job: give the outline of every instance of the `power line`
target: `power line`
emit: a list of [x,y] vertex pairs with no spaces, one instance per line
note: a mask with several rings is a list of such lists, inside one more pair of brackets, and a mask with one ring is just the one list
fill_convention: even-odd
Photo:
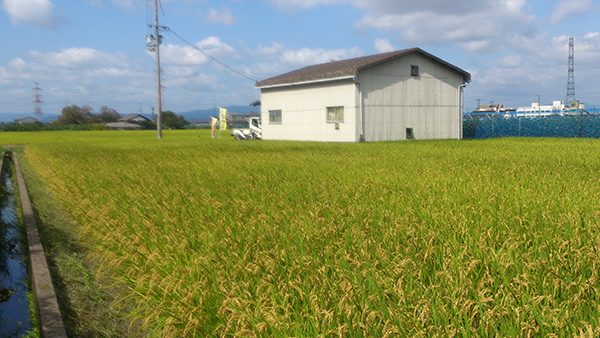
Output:
[[237,70],[223,62],[212,56],[207,53],[195,45],[189,42],[183,38],[170,28],[168,27],[162,27],[165,28],[188,45],[204,54],[207,57],[220,64],[227,69],[254,82],[258,82],[258,80],[253,78],[241,71]]

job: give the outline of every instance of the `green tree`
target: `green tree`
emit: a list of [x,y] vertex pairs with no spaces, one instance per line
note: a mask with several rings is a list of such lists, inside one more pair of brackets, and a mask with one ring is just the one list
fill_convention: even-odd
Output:
[[163,128],[172,129],[184,129],[186,125],[187,126],[191,123],[187,121],[184,116],[180,115],[179,116],[174,113],[175,112],[169,111],[163,111],[162,114],[162,122]]
[[144,120],[139,123],[142,128],[142,129],[147,130],[156,130],[156,122],[152,121],[148,121]]
[[61,116],[55,121],[56,124],[61,125],[81,125],[90,124],[94,122],[93,108],[86,105],[81,107],[76,105],[71,105],[63,108],[61,112]]
[[121,116],[115,109],[107,107],[108,106],[102,106],[98,115],[97,115],[99,122],[108,123],[113,122],[117,122],[121,117]]

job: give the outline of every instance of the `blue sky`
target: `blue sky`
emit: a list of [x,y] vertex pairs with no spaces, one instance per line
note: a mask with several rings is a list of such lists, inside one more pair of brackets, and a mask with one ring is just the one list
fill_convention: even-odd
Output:
[[[575,37],[575,78],[576,98],[590,106],[600,104],[600,29],[598,25],[600,2],[591,0],[321,0],[162,0],[159,22],[208,54],[253,79],[260,80],[309,65],[414,47],[419,47],[471,73],[472,81],[466,89],[465,107],[475,109],[479,98],[482,104],[493,102],[515,107],[528,106],[540,98],[543,104],[565,99],[568,73],[568,37]],[[66,104],[90,105],[97,113],[103,105],[114,108],[123,115],[141,112],[148,116],[156,103],[154,55],[146,50],[145,35],[153,32],[148,26],[153,20],[153,2],[141,0],[1,0],[0,23],[4,44],[0,51],[0,113],[15,113],[33,117],[32,89],[36,81],[43,90],[43,114],[56,116]],[[164,32],[161,48],[164,85],[164,109],[181,112],[218,106],[245,105],[258,99],[260,95],[252,80],[232,72],[185,43],[172,33]]]

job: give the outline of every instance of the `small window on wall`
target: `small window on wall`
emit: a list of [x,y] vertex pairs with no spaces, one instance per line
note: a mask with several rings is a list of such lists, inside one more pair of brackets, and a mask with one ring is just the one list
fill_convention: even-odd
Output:
[[414,139],[413,128],[406,128],[406,139]]
[[282,123],[282,111],[280,110],[270,110],[269,113],[269,123]]
[[344,122],[344,107],[328,107],[327,110],[327,122],[335,122],[339,123],[340,122]]
[[411,65],[411,76],[413,76],[418,77],[419,75],[419,66],[417,65]]

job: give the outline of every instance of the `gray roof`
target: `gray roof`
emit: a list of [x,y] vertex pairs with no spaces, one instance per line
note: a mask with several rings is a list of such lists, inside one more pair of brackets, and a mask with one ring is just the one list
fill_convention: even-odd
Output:
[[412,53],[418,53],[436,61],[462,74],[465,83],[470,82],[471,74],[418,48],[412,48],[403,50],[344,60],[310,66],[277,76],[260,81],[256,83],[256,88],[291,85],[295,84],[325,81],[341,78],[345,78],[357,76],[360,70],[375,66]]
[[34,123],[39,121],[38,120],[34,118],[30,117],[23,117],[25,118],[21,118],[15,119],[15,123],[20,124],[36,124]]
[[140,114],[131,114],[129,115],[128,115],[119,119],[118,121],[120,121],[125,122],[130,121],[137,118],[142,118],[142,119],[150,121],[150,119]]
[[123,129],[138,129],[142,127],[138,124],[129,123],[125,122],[113,122],[111,123],[106,123],[106,127],[108,128]]

